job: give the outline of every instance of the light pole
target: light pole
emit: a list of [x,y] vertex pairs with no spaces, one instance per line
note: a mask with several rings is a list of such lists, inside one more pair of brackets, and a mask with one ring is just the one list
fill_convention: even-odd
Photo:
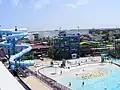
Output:
[[[13,42],[13,52],[14,56],[16,53],[16,46],[15,48],[16,41],[14,37]],[[15,62],[16,74],[18,74],[18,64],[16,59]],[[17,26],[15,26],[15,31],[17,31]]]
[[17,31],[17,26],[15,26],[15,31]]
[[[2,41],[2,34],[0,34],[0,38]],[[0,27],[1,29],[1,25],[0,23]]]
[[61,27],[59,27],[59,31],[61,31]]
[[77,26],[78,30],[78,34],[79,32],[79,26]]
[[[117,40],[119,39],[115,38],[115,49],[116,61],[117,59],[117,43],[118,41]],[[117,31],[115,31],[116,36],[117,35]]]
[[[78,42],[80,42],[80,37],[79,26],[77,26],[78,30],[78,32],[79,38],[78,36],[79,40]],[[79,57],[78,55],[79,58],[80,56],[80,45],[78,45],[79,52],[78,50]]]
[[60,37],[61,33],[61,28],[60,26],[58,30],[59,34],[58,34]]

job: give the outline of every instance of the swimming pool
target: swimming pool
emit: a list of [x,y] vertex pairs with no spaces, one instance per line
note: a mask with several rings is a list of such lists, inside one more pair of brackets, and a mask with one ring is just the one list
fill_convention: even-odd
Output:
[[[116,66],[112,64],[105,64],[104,67],[105,68],[109,69],[111,72],[112,73],[109,73],[101,77],[94,78],[88,79],[83,79],[79,78],[74,75],[73,76],[68,74],[68,75],[64,77],[57,81],[60,83],[68,87],[69,82],[71,83],[71,87],[69,87],[73,90],[120,90],[120,67]],[[82,86],[82,82],[84,82],[84,86]],[[106,88],[108,89],[105,89]]]
[[120,63],[120,59],[114,58],[110,58],[113,60],[112,61],[119,63]]

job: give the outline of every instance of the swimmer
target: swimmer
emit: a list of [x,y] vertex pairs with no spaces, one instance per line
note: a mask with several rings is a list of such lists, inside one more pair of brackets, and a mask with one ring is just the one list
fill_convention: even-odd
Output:
[[107,88],[104,88],[104,90],[107,90]]
[[62,75],[62,69],[60,72],[60,75]]
[[70,81],[68,86],[71,87],[71,84]]
[[82,83],[82,88],[84,85],[84,80]]

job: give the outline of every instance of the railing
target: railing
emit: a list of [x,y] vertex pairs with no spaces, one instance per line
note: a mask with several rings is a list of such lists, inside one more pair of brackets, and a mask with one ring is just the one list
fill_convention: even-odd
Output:
[[120,67],[120,64],[119,64],[115,62],[111,62],[114,64]]
[[18,69],[21,74],[25,77],[27,77],[29,72],[27,72],[21,68]]
[[19,80],[18,80],[21,85],[26,89],[24,90],[31,90],[31,88],[22,81],[21,78],[17,77]]
[[26,69],[29,73],[30,74],[34,76],[39,79],[39,80],[43,82],[49,86],[54,90],[72,90],[68,88],[69,87],[64,86],[52,79],[44,75],[39,72],[39,74],[37,74],[37,73],[30,70],[31,69],[26,68]]

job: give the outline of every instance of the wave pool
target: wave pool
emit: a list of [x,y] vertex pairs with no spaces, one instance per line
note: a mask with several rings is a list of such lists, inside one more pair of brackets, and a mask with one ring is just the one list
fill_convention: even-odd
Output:
[[[113,64],[99,64],[93,67],[91,66],[93,65],[89,65],[86,67],[82,68],[78,68],[77,71],[77,72],[76,71],[76,70],[74,70],[71,72],[67,74],[63,77],[62,77],[58,80],[57,81],[62,84],[72,89],[73,90],[120,90],[120,67],[117,66]],[[103,68],[108,71],[105,72],[109,72],[104,75],[99,77],[90,78],[84,79],[86,78],[81,78],[77,76],[76,75],[76,74],[77,73],[81,74],[81,73],[78,72],[79,71],[82,69],[85,69],[84,72],[87,70],[88,74],[89,73],[93,72],[95,67]],[[71,86],[69,86],[69,83],[71,83]],[[91,67],[91,70],[88,70],[86,69],[90,69]],[[84,85],[81,84],[84,82]],[[93,71],[92,70],[93,68]]]

